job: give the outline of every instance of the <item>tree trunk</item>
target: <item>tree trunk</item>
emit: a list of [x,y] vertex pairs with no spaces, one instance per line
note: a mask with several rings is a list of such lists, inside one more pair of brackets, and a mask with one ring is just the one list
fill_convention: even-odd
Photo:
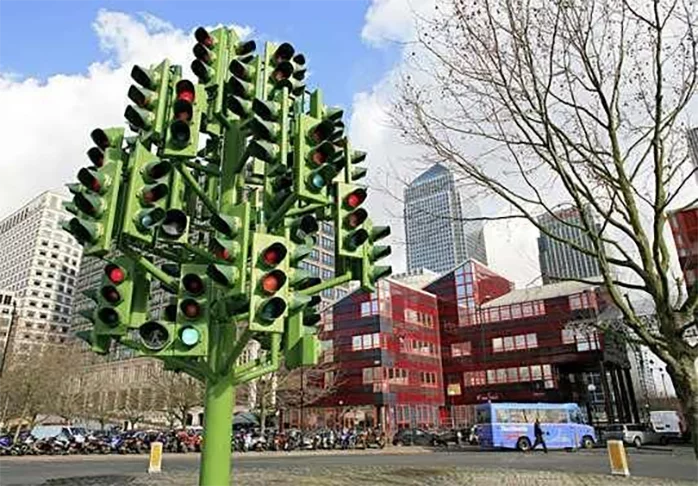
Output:
[[262,393],[260,404],[260,434],[263,438],[264,437],[266,422],[266,397]]
[[679,400],[681,404],[683,414],[687,425],[687,429],[690,433],[695,456],[698,460],[698,372],[696,368],[696,362],[689,356],[685,356],[679,361],[680,366],[677,370],[667,365],[667,371],[672,380]]

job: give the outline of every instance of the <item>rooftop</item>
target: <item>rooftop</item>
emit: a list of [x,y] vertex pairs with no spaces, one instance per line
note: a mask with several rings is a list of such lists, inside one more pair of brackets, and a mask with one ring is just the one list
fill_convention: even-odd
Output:
[[532,301],[543,300],[572,295],[597,288],[600,285],[595,285],[573,281],[565,281],[541,286],[514,290],[498,298],[492,300],[482,305],[482,308],[488,308]]

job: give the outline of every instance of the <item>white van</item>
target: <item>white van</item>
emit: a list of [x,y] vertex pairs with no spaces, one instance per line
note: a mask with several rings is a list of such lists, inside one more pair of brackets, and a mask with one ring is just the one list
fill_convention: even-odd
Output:
[[678,412],[672,410],[668,411],[650,411],[650,421],[655,431],[670,438],[681,438],[683,431],[683,424]]

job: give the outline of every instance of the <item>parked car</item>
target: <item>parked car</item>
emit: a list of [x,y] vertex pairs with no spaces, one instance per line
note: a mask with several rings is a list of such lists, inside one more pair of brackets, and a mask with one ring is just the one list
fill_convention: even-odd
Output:
[[603,435],[605,440],[622,440],[625,444],[632,445],[639,448],[645,445],[651,445],[655,444],[665,445],[668,441],[669,437],[654,430],[650,424],[612,424],[606,428]]
[[393,438],[392,445],[399,446],[408,446],[412,445],[429,446],[437,445],[442,443],[437,435],[422,429],[414,428],[406,428],[398,431]]

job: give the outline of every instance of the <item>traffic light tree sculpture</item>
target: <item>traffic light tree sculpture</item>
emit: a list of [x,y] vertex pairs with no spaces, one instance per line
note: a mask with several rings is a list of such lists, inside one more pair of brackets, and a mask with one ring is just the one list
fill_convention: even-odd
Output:
[[[94,326],[78,334],[98,353],[107,354],[117,344],[135,350],[138,355],[161,359],[167,368],[184,372],[206,383],[204,434],[206,446],[202,454],[200,485],[229,485],[231,428],[235,387],[277,370],[283,358],[288,369],[317,363],[319,345],[314,329],[319,321],[317,307],[323,290],[355,280],[366,290],[373,291],[376,280],[390,273],[390,268],[373,264],[390,253],[390,247],[373,244],[389,234],[389,228],[374,226],[364,205],[368,190],[355,182],[365,175],[365,153],[351,150],[344,132],[341,109],[324,106],[320,91],[305,88],[306,58],[290,44],[266,44],[258,54],[254,41],[241,41],[232,30],[222,27],[210,32],[203,28],[196,29],[192,68],[198,83],[182,78],[182,68],[167,61],[148,68],[134,66],[125,117],[133,135],[119,128],[93,130],[88,157],[93,165],[78,172],[79,183],[68,185],[75,198],[65,206],[75,215],[63,225],[84,247],[86,253],[106,260],[101,286],[88,292],[98,306],[82,313]],[[321,281],[301,267],[311,251],[321,220],[336,227],[336,271],[333,279]],[[173,296],[162,316],[148,315],[148,299],[152,279]],[[238,359],[252,338],[262,344],[262,358],[241,364]]]

